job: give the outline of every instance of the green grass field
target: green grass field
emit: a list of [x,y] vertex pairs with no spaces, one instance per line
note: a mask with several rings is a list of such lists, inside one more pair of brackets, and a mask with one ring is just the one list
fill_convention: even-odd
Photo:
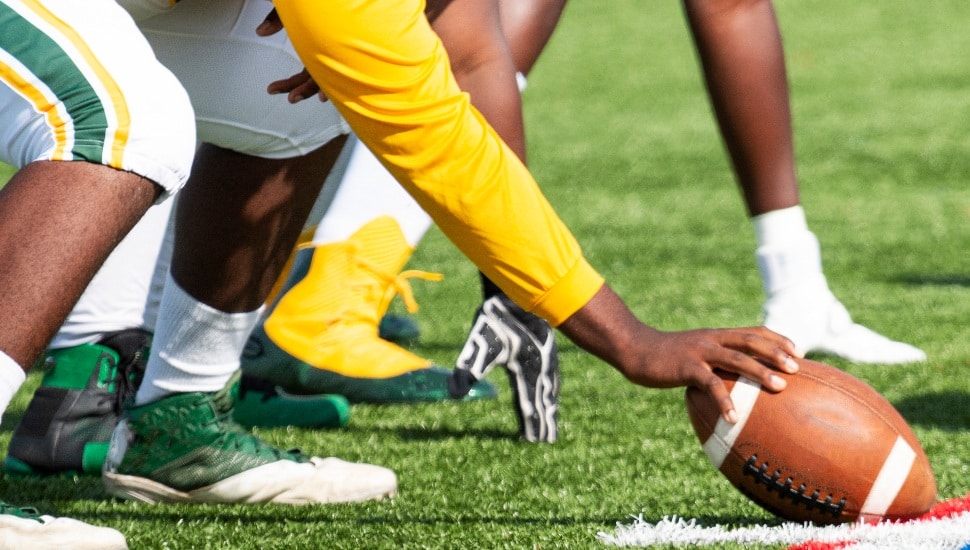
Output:
[[[596,535],[641,514],[649,522],[674,514],[710,524],[747,525],[777,521],[741,496],[710,465],[692,431],[683,405],[683,391],[635,388],[611,369],[561,338],[563,376],[560,441],[552,446],[519,443],[505,375],[497,370],[489,377],[502,389],[498,401],[394,407],[356,406],[349,427],[340,431],[264,430],[259,434],[282,446],[389,466],[400,474],[400,495],[387,502],[329,507],[233,506],[153,506],[114,501],[106,497],[97,479],[0,480],[0,495],[4,500],[121,529],[133,548],[576,548],[601,546]],[[803,203],[820,241],[830,286],[858,320],[890,336],[921,346],[930,360],[915,366],[858,366],[827,358],[880,390],[912,424],[935,468],[941,499],[970,493],[970,257],[970,69],[968,65],[970,4],[961,0],[856,2],[833,0],[778,0],[777,6],[787,47]],[[593,262],[643,319],[662,330],[758,324],[763,296],[754,261],[754,239],[717,134],[678,2],[572,0],[558,32],[530,80],[525,97],[532,169]],[[415,352],[451,366],[468,328],[480,294],[474,268],[434,229],[414,256],[411,267],[445,273],[442,283],[416,283],[423,337]],[[0,429],[0,449],[5,446],[37,380],[36,375],[10,407]]]

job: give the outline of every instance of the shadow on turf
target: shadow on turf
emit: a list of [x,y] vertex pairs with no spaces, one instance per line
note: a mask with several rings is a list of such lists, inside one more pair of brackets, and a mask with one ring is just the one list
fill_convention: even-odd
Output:
[[[280,523],[280,509],[292,505],[276,504],[232,505],[218,504],[165,504],[155,505],[117,499],[106,494],[99,477],[85,476],[75,479],[56,478],[0,480],[0,494],[6,502],[22,506],[29,505],[45,513],[60,514],[97,524],[132,521],[147,522],[169,522],[173,524],[210,523],[215,519],[243,521],[250,525],[260,523],[274,526]],[[286,523],[321,524],[399,524],[452,525],[456,523],[491,525],[543,525],[602,524],[606,526],[632,522],[631,516],[617,517],[551,517],[544,515],[532,517],[520,515],[510,516],[474,515],[463,516],[430,514],[417,516],[399,515],[389,505],[390,501],[373,501],[338,505],[298,506],[298,513],[287,515]],[[93,512],[71,509],[75,503],[100,503],[106,505]],[[705,518],[701,521],[737,522],[741,524],[754,522],[743,518]]]
[[948,274],[935,274],[911,273],[909,274],[904,274],[894,278],[896,282],[902,283],[915,286],[959,286],[970,287],[970,275]]
[[518,435],[512,432],[495,429],[463,429],[441,428],[434,429],[422,428],[399,428],[397,429],[389,430],[397,435],[402,441],[433,441],[453,439],[465,439],[470,438],[496,440],[497,439],[503,439],[518,440]]
[[12,433],[23,415],[24,411],[22,410],[12,411],[14,410],[9,410],[2,416],[2,422],[0,422],[0,433]]
[[[260,523],[275,527],[280,521],[280,508],[288,505],[230,505],[210,504],[188,505],[151,505],[112,498],[105,493],[99,477],[84,476],[77,478],[0,479],[0,492],[8,502],[23,505],[29,504],[46,513],[65,514],[76,519],[97,524],[129,522],[167,522],[173,524],[211,523],[215,519],[243,521],[250,525]],[[588,525],[608,528],[633,523],[634,517],[628,514],[620,516],[577,516],[565,515],[560,517],[515,515],[501,516],[483,514],[453,515],[424,514],[417,516],[401,514],[384,507],[387,501],[374,501],[340,506],[301,506],[298,513],[287,515],[286,523],[315,525],[336,524],[413,524],[453,526],[457,523],[467,525]],[[684,518],[703,526],[751,527],[758,525],[773,525],[784,523],[781,519],[765,516],[704,515]],[[104,504],[95,511],[73,510],[71,505],[81,502]],[[669,515],[642,515],[641,520],[657,524]]]
[[911,424],[929,428],[935,428],[954,432],[970,430],[970,412],[966,405],[970,400],[970,393],[957,391],[946,391],[937,393],[917,395],[905,398],[893,403],[902,416]]

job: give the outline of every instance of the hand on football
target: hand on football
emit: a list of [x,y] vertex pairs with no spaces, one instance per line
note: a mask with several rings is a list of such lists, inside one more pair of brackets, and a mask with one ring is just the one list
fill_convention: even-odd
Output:
[[659,331],[640,322],[613,291],[605,285],[590,301],[560,326],[560,330],[577,344],[614,366],[630,381],[647,387],[660,388],[691,386],[699,388],[710,394],[718,405],[725,420],[736,423],[737,416],[730,395],[723,382],[713,371],[717,369],[733,372],[758,382],[771,391],[782,391],[787,382],[775,372],[795,373],[799,368],[793,358],[797,353],[793,343],[786,338],[764,327],[728,329],[703,329],[669,332]]

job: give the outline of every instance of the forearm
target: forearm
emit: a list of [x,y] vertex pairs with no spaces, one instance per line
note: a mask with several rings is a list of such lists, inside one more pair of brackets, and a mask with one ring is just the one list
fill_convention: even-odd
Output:
[[763,327],[732,329],[703,329],[669,332],[659,331],[640,322],[619,297],[605,284],[594,297],[571,317],[559,326],[560,330],[579,346],[609,363],[632,382],[646,387],[663,388],[690,386],[701,388],[712,395],[728,422],[736,421],[732,402],[715,369],[735,372],[759,382],[766,388],[776,392],[785,388],[786,382],[774,372],[772,368],[789,373],[797,372],[798,367],[793,358],[796,350],[790,341]]
[[637,341],[657,335],[657,331],[639,322],[621,299],[605,284],[596,295],[581,309],[558,327],[561,332],[580,347],[607,362],[629,378],[636,365],[642,362],[643,358],[635,356],[639,348]]

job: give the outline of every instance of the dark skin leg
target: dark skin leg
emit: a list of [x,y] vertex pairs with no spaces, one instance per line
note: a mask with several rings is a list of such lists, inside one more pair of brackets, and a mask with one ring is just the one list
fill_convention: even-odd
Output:
[[426,12],[434,30],[441,39],[448,53],[456,80],[461,88],[469,93],[472,103],[520,159],[525,159],[525,144],[520,95],[515,79],[516,67],[504,35],[499,14],[498,0],[428,0]]
[[295,245],[307,216],[346,139],[341,136],[306,156],[289,159],[262,159],[206,144],[198,150],[192,175],[181,195],[176,213],[176,237],[171,269],[173,277],[185,291],[196,299],[218,310],[231,313],[253,311],[263,304]]
[[0,349],[27,370],[41,354],[107,256],[157,198],[160,188],[149,180],[136,175],[93,163],[39,161],[28,165],[18,172],[0,192],[0,281],[5,298],[0,301],[0,317],[6,325],[0,336]]
[[503,30],[511,50],[517,70],[527,76],[548,42],[559,21],[567,0],[500,0],[500,13]]
[[[684,5],[720,130],[731,159],[749,214],[753,216],[799,204],[799,192],[795,171],[789,94],[783,49],[777,20],[771,0],[685,0]],[[473,101],[484,94],[481,90],[495,87],[494,81],[476,79],[473,69],[486,66],[481,61],[465,62],[462,58],[481,59],[488,51],[497,52],[497,41],[489,3],[480,3],[477,9],[469,9],[468,0],[431,0],[427,10],[453,61],[453,69],[460,85],[472,95]],[[527,75],[546,45],[565,7],[565,0],[500,0],[500,22],[515,69]],[[475,104],[522,159],[526,156],[520,121],[508,125],[503,121],[510,109],[495,109],[483,100]],[[470,16],[488,23],[487,32],[480,32],[481,39],[465,52]],[[463,2],[459,9],[445,10],[448,4]],[[503,101],[514,102],[508,95]]]
[[799,205],[799,194],[794,165],[791,116],[786,71],[781,38],[772,4],[769,0],[684,0],[684,7],[699,55],[710,98],[750,216]]

